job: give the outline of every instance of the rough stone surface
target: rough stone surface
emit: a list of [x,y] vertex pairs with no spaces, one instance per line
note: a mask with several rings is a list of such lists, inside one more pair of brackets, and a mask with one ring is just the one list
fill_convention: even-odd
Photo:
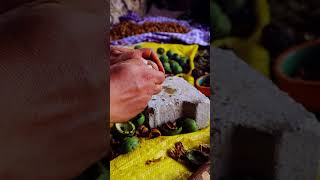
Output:
[[211,63],[213,71],[213,76],[211,80],[214,87],[212,100],[213,102],[212,109],[214,116],[213,122],[211,125],[213,130],[212,134],[213,156],[214,167],[219,168],[219,170],[212,170],[214,179],[219,179],[226,175],[228,167],[227,161],[229,154],[231,136],[235,127],[252,128],[262,132],[265,132],[278,138],[275,153],[275,180],[289,180],[316,179],[316,170],[318,162],[320,159],[320,124],[312,113],[307,112],[302,105],[297,103],[285,93],[281,91],[269,80],[265,78],[260,74],[252,69],[240,59],[235,56],[232,52],[213,48],[211,50]]
[[203,128],[208,126],[209,121],[210,117],[210,100],[204,95],[182,78],[174,76],[176,77],[167,77],[163,85],[163,90],[159,94],[155,95],[151,99],[148,104],[148,108],[149,124],[151,128],[157,127],[167,122],[172,121],[172,122],[182,117],[189,117],[194,118],[197,122],[199,128]]

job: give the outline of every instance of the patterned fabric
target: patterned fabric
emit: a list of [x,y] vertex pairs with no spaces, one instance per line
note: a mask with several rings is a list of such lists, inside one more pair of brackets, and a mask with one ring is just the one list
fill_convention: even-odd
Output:
[[137,13],[133,12],[130,12],[126,15],[121,17],[120,20],[128,20],[136,22],[138,24],[142,24],[146,22],[155,22],[159,23],[170,22],[179,24],[188,28],[192,28],[189,24],[189,22],[188,21],[180,20],[164,17],[159,16],[149,17],[141,18]]
[[182,33],[156,32],[151,33],[146,33],[134,36],[127,37],[119,40],[112,41],[111,44],[114,45],[129,45],[136,44],[142,42],[156,42],[160,43],[181,42],[187,44],[197,44],[203,46],[210,46],[210,31],[208,27],[204,27],[200,25],[195,26],[191,26],[188,21],[178,20],[170,18],[157,16],[155,17],[149,17],[141,18],[138,14],[133,12],[129,12],[129,13],[121,17],[119,21],[124,21],[128,20],[136,22],[138,24],[142,24],[146,22],[150,22],[167,23],[167,22],[176,23],[191,30],[187,33],[184,34]]
[[142,42],[151,42],[166,43],[175,42],[179,41],[188,44],[197,44],[203,46],[210,46],[210,35],[209,33],[205,33],[202,31],[198,29],[194,29],[189,32],[185,34],[179,33],[158,32],[141,34],[141,35],[132,36],[111,42],[112,45],[129,45],[136,44]]

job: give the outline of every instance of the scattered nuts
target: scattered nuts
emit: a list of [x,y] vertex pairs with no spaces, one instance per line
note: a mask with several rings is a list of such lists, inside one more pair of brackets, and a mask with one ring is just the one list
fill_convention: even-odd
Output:
[[156,128],[155,128],[151,129],[151,130],[149,134],[149,137],[150,139],[155,138],[161,136],[161,132]]
[[185,27],[175,23],[161,23],[147,22],[141,25],[128,21],[123,21],[113,27],[110,32],[110,39],[113,40],[118,40],[126,37],[145,33],[152,32],[166,32],[183,33],[187,33],[189,30]]

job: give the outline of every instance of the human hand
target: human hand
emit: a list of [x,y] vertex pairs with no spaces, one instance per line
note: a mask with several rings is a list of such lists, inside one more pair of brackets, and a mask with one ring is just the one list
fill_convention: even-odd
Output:
[[145,59],[150,61],[148,63],[152,64],[153,67],[158,70],[164,73],[165,72],[162,64],[156,53],[150,49],[145,48],[141,49],[132,49],[121,47],[115,46],[111,46],[110,51],[111,49],[110,56],[110,64],[111,66],[117,63],[128,60],[129,59]]
[[[0,141],[1,145],[0,152],[0,179],[13,180],[13,179],[40,180],[72,179],[101,158],[107,150],[106,128],[107,112],[107,87],[105,53],[105,8],[99,9],[104,6],[104,2],[95,0],[88,2],[71,0],[67,2],[57,1],[8,0],[0,2],[0,81],[2,85],[0,92],[1,99],[0,104]],[[92,6],[88,9],[82,5]]]
[[125,122],[131,119],[144,110],[152,96],[159,93],[162,88],[162,84],[165,78],[164,73],[149,67],[143,60],[139,59],[130,59],[116,64],[110,67],[110,117],[111,123],[118,122]]

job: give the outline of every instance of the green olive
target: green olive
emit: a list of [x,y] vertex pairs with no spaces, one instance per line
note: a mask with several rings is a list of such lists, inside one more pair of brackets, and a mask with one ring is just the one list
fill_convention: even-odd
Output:
[[172,69],[175,74],[178,74],[183,72],[183,68],[177,63],[172,65]]
[[166,63],[169,62],[169,59],[167,55],[162,55],[161,54],[160,59],[162,63]]
[[118,135],[123,136],[133,136],[135,132],[135,125],[131,122],[130,121],[126,123],[117,123],[115,124],[115,128],[117,132]]
[[138,45],[134,46],[134,49],[141,49],[143,47],[141,45]]
[[145,120],[145,115],[142,113],[141,113],[133,119],[132,122],[135,126],[136,127],[140,126],[140,125],[144,124]]
[[138,147],[139,145],[139,139],[136,137],[128,137],[126,138],[125,138],[121,145],[121,150],[123,153],[127,153],[132,151]]
[[162,55],[165,51],[163,48],[158,48],[157,51],[158,54]]
[[172,73],[172,70],[170,64],[167,62],[163,64],[164,68],[167,74],[168,73]]
[[166,54],[169,58],[172,58],[173,54],[174,54],[172,50],[168,50]]
[[183,122],[182,123],[182,127],[184,132],[188,133],[197,131],[198,130],[198,126],[195,120],[194,120],[190,118],[185,118]]

